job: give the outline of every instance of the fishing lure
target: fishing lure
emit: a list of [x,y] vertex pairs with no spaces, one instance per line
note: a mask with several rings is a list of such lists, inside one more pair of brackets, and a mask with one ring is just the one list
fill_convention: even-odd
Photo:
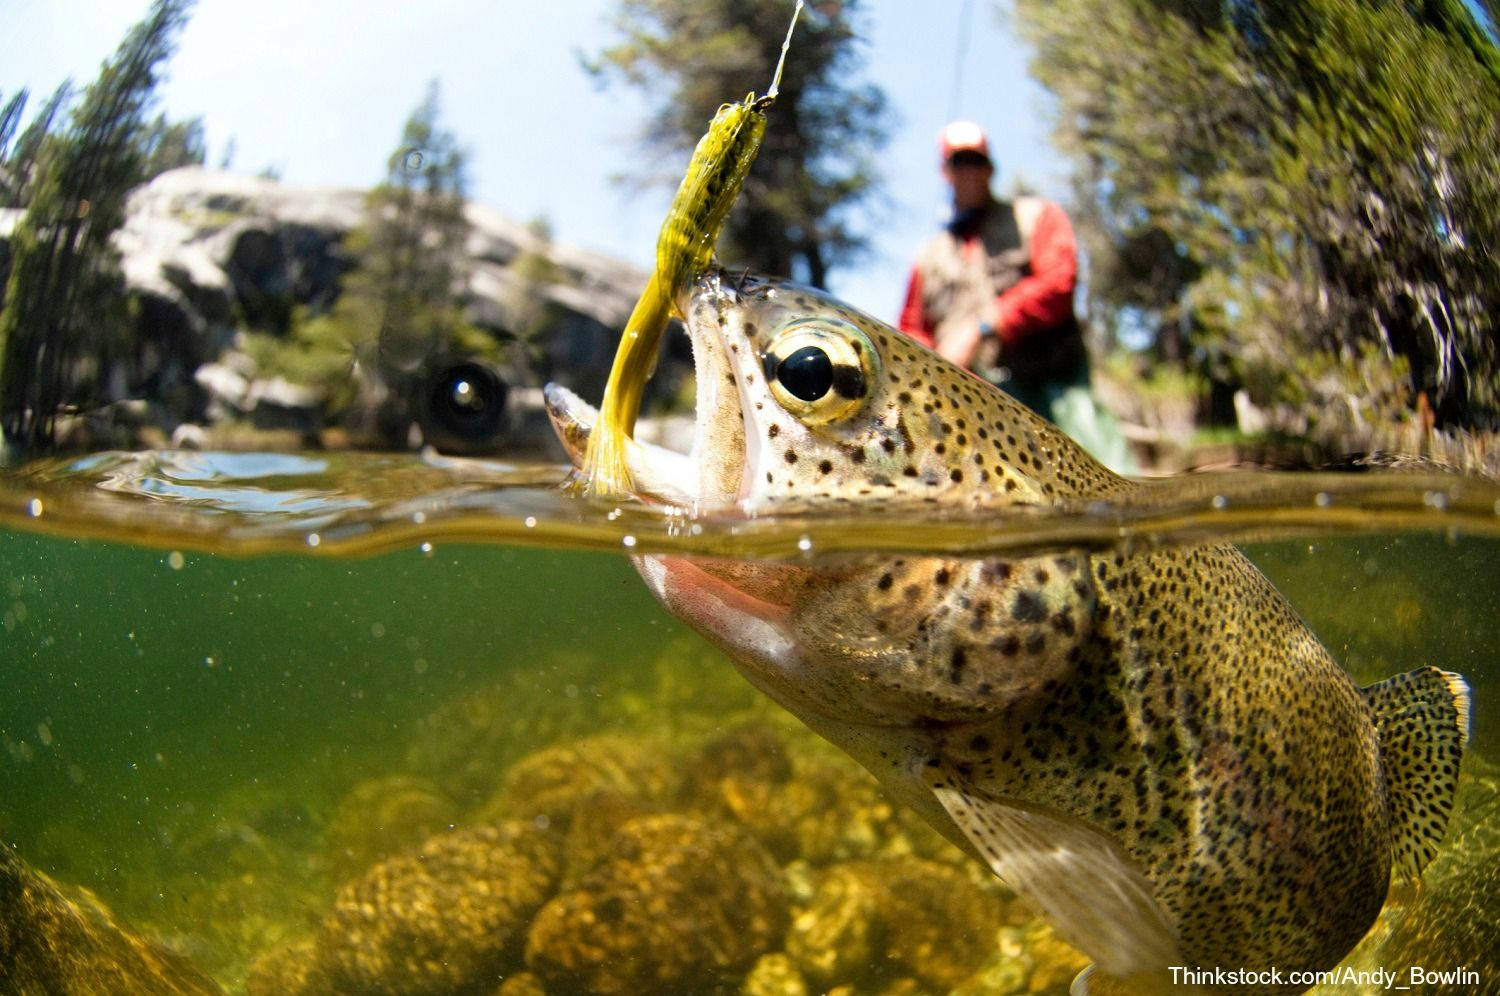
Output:
[[765,111],[775,102],[790,40],[804,2],[797,0],[771,86],[763,97],[750,93],[741,101],[721,106],[696,146],[685,175],[673,199],[658,236],[655,267],[628,320],[607,381],[596,425],[591,433],[582,464],[572,483],[586,493],[602,497],[618,497],[629,492],[632,482],[625,454],[638,416],[646,382],[652,372],[659,342],[673,311],[676,293],[708,267],[719,232],[757,155],[766,127]]

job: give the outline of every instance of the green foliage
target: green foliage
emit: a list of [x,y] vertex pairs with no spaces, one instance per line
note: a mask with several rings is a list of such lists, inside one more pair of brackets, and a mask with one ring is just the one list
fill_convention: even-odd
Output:
[[1445,420],[1480,424],[1500,414],[1500,254],[1500,174],[1494,152],[1500,145],[1500,57],[1459,0],[1310,0],[1297,4],[1227,0],[1189,4],[1174,0],[1015,0],[1019,24],[1037,48],[1032,71],[1058,98],[1058,141],[1075,162],[1081,203],[1075,217],[1092,261],[1091,311],[1117,331],[1147,328],[1164,358],[1186,361],[1214,380],[1247,386],[1260,401],[1351,404],[1364,418],[1391,413],[1425,390]]
[[339,296],[329,313],[313,314],[299,308],[289,337],[247,334],[241,341],[261,372],[317,389],[324,395],[327,413],[335,417],[354,400],[352,374],[357,368],[387,384],[398,404],[413,394],[415,386],[433,369],[456,357],[495,357],[496,341],[464,319],[461,293],[466,277],[466,243],[470,228],[464,213],[464,156],[453,135],[438,125],[438,91],[435,83],[405,124],[400,142],[389,158],[386,181],[367,195],[365,223],[346,237],[345,246],[358,263],[341,281]]
[[465,189],[464,156],[453,134],[438,126],[438,92],[435,82],[405,125],[401,141],[388,160],[387,179],[367,197],[367,225],[352,236],[348,244],[360,259],[360,266],[344,281],[340,303],[346,314],[373,335],[377,368],[388,381],[397,382],[421,372],[433,358],[447,353],[464,324],[458,293],[466,274],[465,245],[470,229],[464,214]]
[[22,132],[15,136],[30,95],[24,88],[11,97],[0,114],[0,207],[24,208],[30,201],[30,193],[36,173],[37,157],[45,140],[53,131],[59,116],[72,97],[71,82],[63,81]]
[[67,131],[50,134],[50,118],[37,142],[34,167],[26,181],[27,212],[12,238],[13,262],[0,319],[0,419],[7,442],[25,451],[45,448],[52,443],[56,418],[63,403],[94,404],[104,397],[106,377],[117,358],[130,348],[132,325],[110,236],[124,222],[126,194],[141,181],[148,156],[143,141],[159,72],[190,9],[190,0],[155,0],[146,19],[133,27],[72,114]]
[[545,287],[566,282],[566,272],[554,262],[551,253],[551,229],[545,218],[536,218],[527,226],[534,242],[517,256],[511,266],[511,274],[516,278],[504,294],[503,305],[508,321],[508,339],[541,380],[550,379],[552,372],[547,367],[545,343],[557,330],[562,310],[545,296]]
[[[718,244],[722,259],[775,274],[790,274],[824,287],[829,270],[853,260],[868,242],[851,224],[852,210],[876,191],[875,153],[883,146],[890,121],[883,92],[875,86],[854,84],[862,60],[856,46],[861,4],[848,0],[842,3],[812,3],[804,13],[791,43],[777,103],[771,110],[763,146]],[[690,152],[720,105],[769,86],[793,7],[792,0],[621,0],[614,24],[623,39],[585,64],[598,75],[614,75],[660,100],[643,141],[646,149],[671,166],[651,178],[677,184]]]
[[304,307],[297,307],[293,319],[293,334],[285,337],[263,332],[242,332],[237,339],[238,347],[254,361],[258,377],[281,377],[290,382],[312,388],[322,395],[325,411],[335,412],[347,406],[352,399],[352,375],[356,361],[353,343],[360,331],[342,314],[309,315]]
[[160,113],[146,131],[143,142],[147,157],[143,172],[143,180],[149,180],[166,171],[188,165],[202,166],[206,161],[206,145],[202,118],[195,118],[171,123]]

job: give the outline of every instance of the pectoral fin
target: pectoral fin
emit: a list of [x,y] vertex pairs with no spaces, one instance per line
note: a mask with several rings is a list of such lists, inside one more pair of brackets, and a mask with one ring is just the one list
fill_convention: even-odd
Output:
[[1086,972],[1075,984],[1075,992],[1168,992],[1168,967],[1182,964],[1173,928],[1141,871],[1112,839],[1074,820],[992,797],[946,767],[923,767],[929,786],[952,819],[1000,879],[1031,902],[1044,914],[1061,937],[1097,961],[1099,971]]

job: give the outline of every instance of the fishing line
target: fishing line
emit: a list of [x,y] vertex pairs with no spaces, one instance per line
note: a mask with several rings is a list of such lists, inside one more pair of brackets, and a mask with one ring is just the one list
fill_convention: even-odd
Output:
[[973,0],[962,0],[957,22],[953,81],[947,117],[949,121],[957,119],[961,110],[966,61],[972,32],[972,20]]
[[765,95],[765,100],[774,101],[779,92],[779,86],[793,33],[799,17],[804,5],[803,0],[797,0],[794,11],[781,47],[777,65],[774,74],[772,83]]

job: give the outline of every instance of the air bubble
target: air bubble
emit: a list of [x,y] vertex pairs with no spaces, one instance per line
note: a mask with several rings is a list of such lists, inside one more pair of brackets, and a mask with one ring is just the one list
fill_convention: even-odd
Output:
[[537,519],[533,516],[527,516],[523,522],[524,527],[529,529],[534,528],[537,524]]
[[185,565],[185,556],[179,551],[174,551],[170,552],[167,558],[167,563],[170,568],[175,571],[181,571]]
[[424,542],[419,547],[420,551],[423,555],[430,556],[433,554],[434,548],[432,542]]
[[811,550],[813,546],[811,538],[806,535],[804,535],[799,538],[797,545],[798,549],[803,552],[807,552]]
[[1332,498],[1327,492],[1320,492],[1315,495],[1314,501],[1315,505],[1320,508],[1328,508],[1332,503]]
[[306,543],[308,547],[315,548],[320,545],[321,539],[317,533],[309,533],[306,538]]
[[[27,505],[27,511],[28,515],[34,518],[40,517],[43,513],[43,504],[40,498],[32,498]],[[1497,507],[1497,512],[1500,512],[1500,507]],[[1499,502],[1496,506],[1500,506]]]
[[1210,505],[1217,510],[1221,510],[1226,509],[1229,503],[1227,497],[1223,495],[1215,495],[1212,499]]
[[628,548],[634,548],[637,543],[636,537],[632,535],[626,535],[622,537],[622,544]]

